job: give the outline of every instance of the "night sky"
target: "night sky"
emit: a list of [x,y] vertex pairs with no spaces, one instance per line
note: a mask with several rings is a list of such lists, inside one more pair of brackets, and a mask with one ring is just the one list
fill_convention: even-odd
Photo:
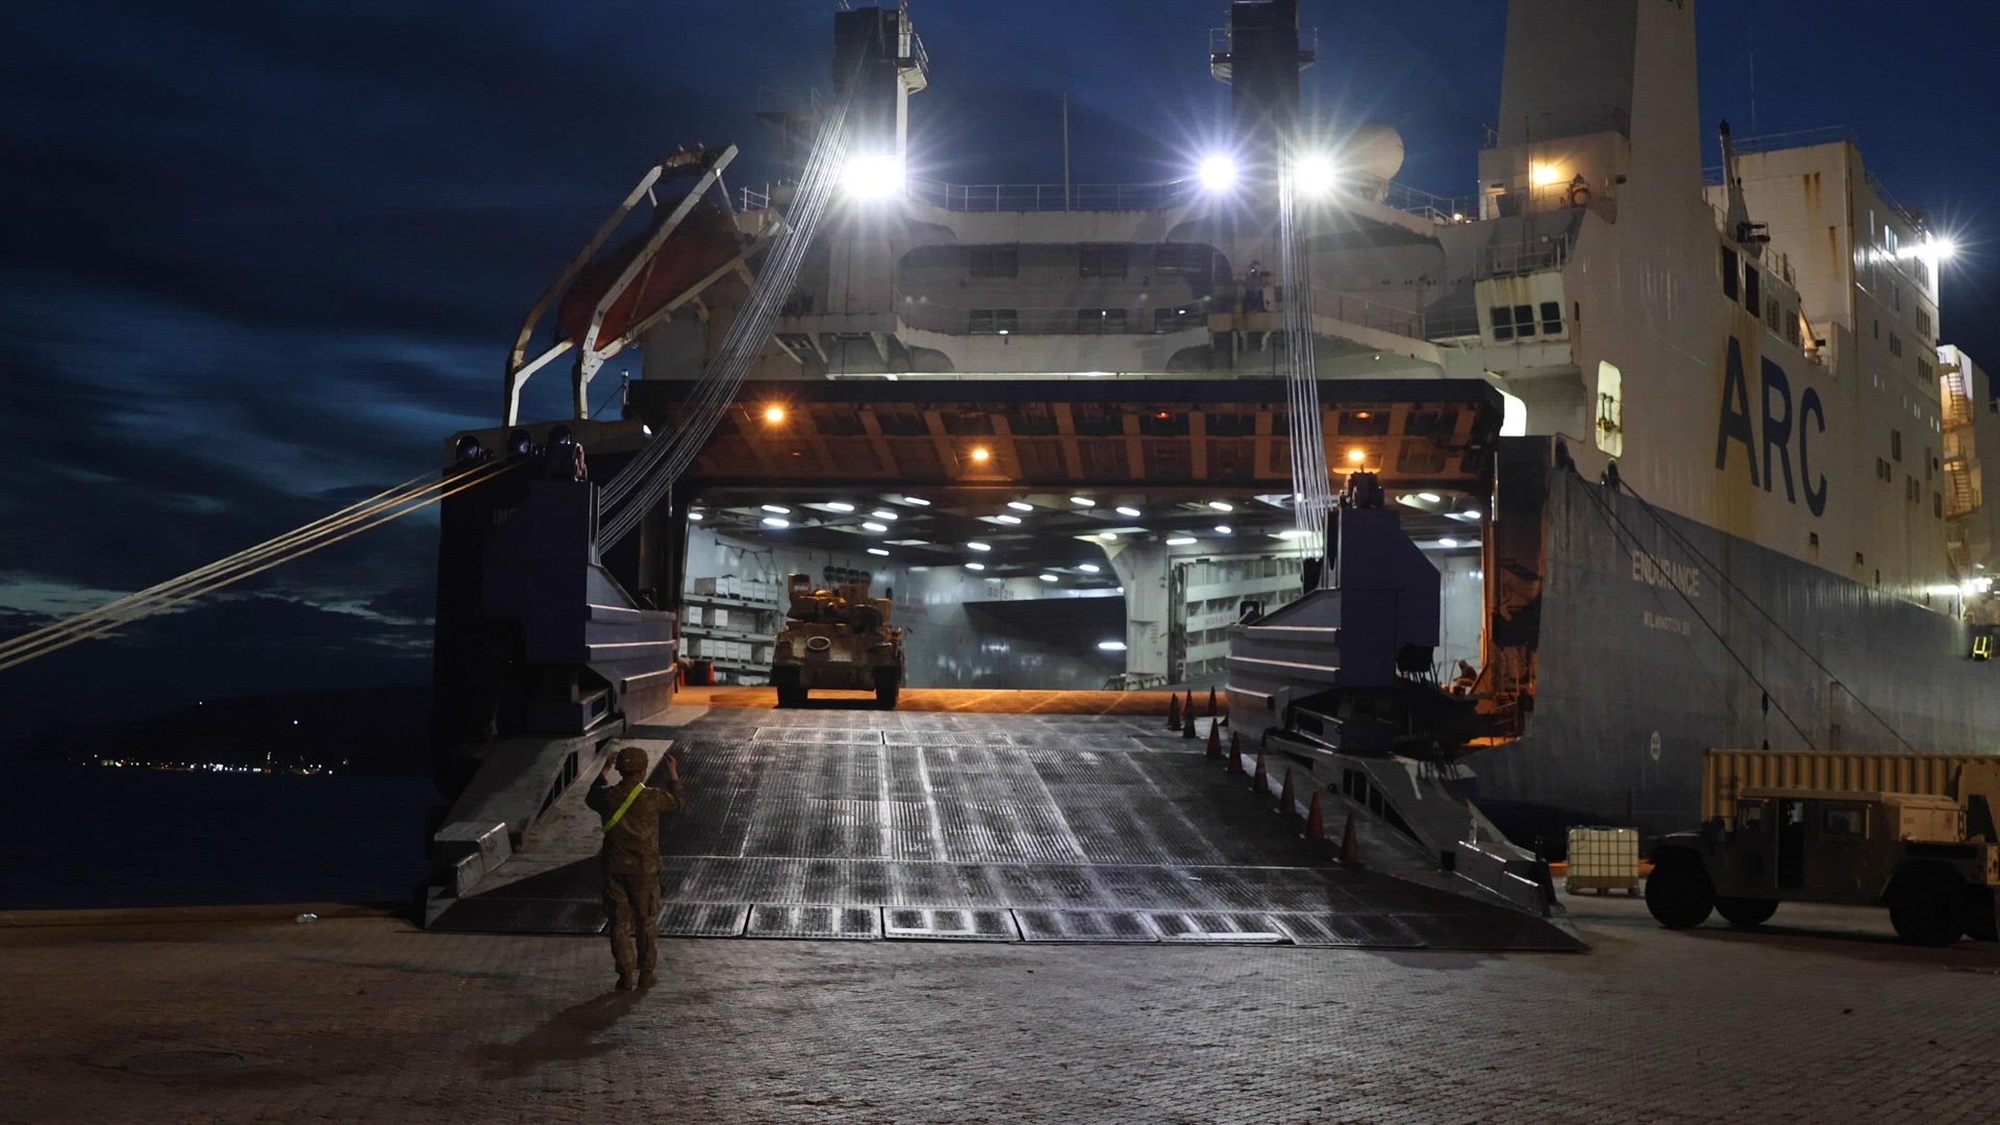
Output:
[[[689,141],[743,144],[734,182],[762,179],[774,145],[753,113],[828,86],[829,0],[424,3],[68,0],[14,16],[0,46],[0,409],[8,425],[0,490],[0,637],[182,572],[435,466],[451,430],[495,421],[504,351],[527,305],[653,157]],[[1905,204],[1921,207],[1971,251],[1945,274],[1942,336],[2000,371],[2000,255],[1986,249],[2000,225],[2000,158],[1987,70],[1996,39],[1985,3],[1945,0],[1894,8],[1852,0],[1701,3],[1703,119],[1730,118],[1740,135],[1846,124],[1858,130],[1869,164]],[[1132,183],[1182,176],[1227,98],[1206,72],[1206,31],[1225,22],[1222,0],[915,2],[912,11],[933,63],[933,87],[913,100],[913,174],[970,183],[1059,181],[1060,93],[1071,93],[1074,179]],[[134,716],[220,694],[419,680],[426,676],[435,523],[416,518],[369,534],[185,611],[0,675],[0,738],[62,720]],[[1436,0],[1423,4],[1305,0],[1305,22],[1319,28],[1320,62],[1305,75],[1308,109],[1337,121],[1386,121],[1401,130],[1410,156],[1400,180],[1439,194],[1471,194],[1481,123],[1497,114],[1504,7],[1498,0]],[[560,372],[530,386],[526,415],[556,417],[567,382]],[[1750,110],[1750,41],[1755,41],[1756,111]]]

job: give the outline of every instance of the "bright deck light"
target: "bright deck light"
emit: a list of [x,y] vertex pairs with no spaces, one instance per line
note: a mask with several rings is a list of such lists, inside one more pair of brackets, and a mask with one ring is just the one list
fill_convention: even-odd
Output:
[[1349,449],[1346,455],[1347,459],[1350,464],[1359,465],[1366,461],[1366,452],[1360,448]]
[[1299,193],[1316,196],[1329,194],[1338,183],[1338,167],[1330,156],[1323,153],[1311,153],[1300,158],[1295,166],[1294,179],[1295,188]]
[[970,450],[970,457],[974,462],[983,463],[989,460],[991,456],[990,450],[984,447],[975,447]]
[[1531,180],[1534,187],[1548,187],[1564,182],[1565,177],[1561,169],[1553,164],[1541,163],[1536,163],[1531,166]]
[[763,417],[766,422],[774,425],[784,422],[788,414],[782,405],[773,404],[766,407],[763,412]]
[[1217,153],[1203,158],[1197,168],[1197,178],[1203,189],[1210,192],[1219,193],[1227,191],[1237,183],[1238,171],[1235,161],[1229,155]]
[[692,511],[687,514],[687,520],[694,522],[699,522],[705,518],[705,513],[698,511]]
[[852,197],[863,200],[880,200],[900,195],[904,187],[904,170],[901,160],[890,154],[859,154],[850,158],[843,172],[842,181],[843,189]]
[[1097,648],[1100,650],[1110,652],[1120,652],[1128,650],[1126,642],[1115,640],[1098,641]]

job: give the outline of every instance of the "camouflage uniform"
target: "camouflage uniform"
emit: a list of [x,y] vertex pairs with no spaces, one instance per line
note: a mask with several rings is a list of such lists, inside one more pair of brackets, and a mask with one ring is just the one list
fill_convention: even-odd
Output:
[[[620,989],[632,987],[636,968],[638,988],[651,987],[654,982],[657,936],[655,925],[662,906],[660,835],[661,817],[684,807],[678,780],[669,780],[664,788],[644,787],[612,828],[605,831],[601,852],[608,930]],[[601,776],[586,793],[586,804],[608,824],[647,773],[648,762],[644,749],[626,745],[614,759],[621,778],[617,785],[607,784]]]

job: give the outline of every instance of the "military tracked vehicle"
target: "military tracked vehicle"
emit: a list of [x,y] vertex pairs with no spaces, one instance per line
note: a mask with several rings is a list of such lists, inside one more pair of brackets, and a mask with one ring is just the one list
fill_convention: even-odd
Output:
[[816,586],[809,574],[796,573],[789,576],[786,626],[776,639],[770,678],[777,691],[779,707],[801,707],[812,689],[873,691],[879,708],[894,709],[903,680],[905,663],[901,629],[891,626],[892,597],[871,598],[869,581],[849,582],[827,587]]

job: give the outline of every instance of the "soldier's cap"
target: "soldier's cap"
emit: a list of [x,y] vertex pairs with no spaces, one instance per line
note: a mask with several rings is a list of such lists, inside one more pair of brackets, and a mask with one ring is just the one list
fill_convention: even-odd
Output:
[[627,744],[616,750],[615,764],[620,773],[629,777],[642,777],[648,772],[649,758],[646,751],[637,745]]

